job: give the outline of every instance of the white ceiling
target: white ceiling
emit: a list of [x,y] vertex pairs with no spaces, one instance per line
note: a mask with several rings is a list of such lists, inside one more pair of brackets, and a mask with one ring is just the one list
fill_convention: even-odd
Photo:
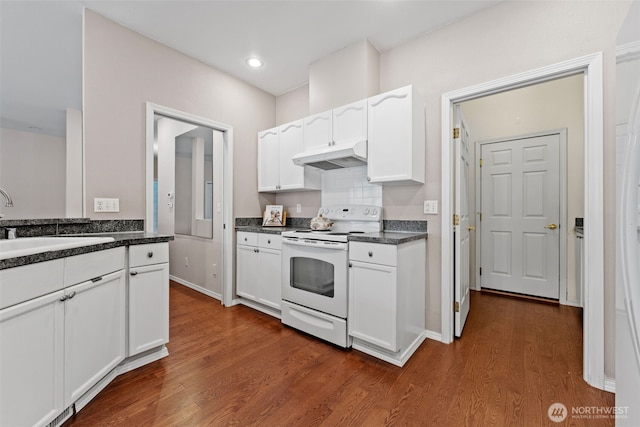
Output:
[[[84,6],[110,19],[225,72],[274,95],[279,95],[307,83],[310,64],[359,40],[366,38],[381,52],[428,32],[461,19],[502,0],[417,0],[339,1],[302,0],[274,1],[268,0],[202,1],[104,1],[84,0],[14,1],[0,0],[0,87],[2,126],[64,136],[64,120],[66,107],[81,109],[81,56],[82,12]],[[261,69],[251,69],[244,61],[253,54],[265,62]]]

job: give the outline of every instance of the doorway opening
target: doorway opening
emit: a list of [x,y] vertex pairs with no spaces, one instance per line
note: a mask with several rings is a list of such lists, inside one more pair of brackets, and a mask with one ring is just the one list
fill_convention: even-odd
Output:
[[231,126],[187,113],[147,102],[146,109],[146,231],[175,235],[174,241],[170,242],[170,276],[172,280],[220,300],[225,305],[232,305],[233,237],[231,225],[233,218],[232,164],[233,130]]
[[454,206],[454,170],[455,154],[452,142],[453,106],[462,102],[579,73],[584,76],[584,141],[584,254],[585,260],[583,268],[584,288],[583,333],[583,370],[585,382],[603,390],[605,386],[604,369],[604,243],[603,193],[602,184],[604,179],[602,158],[603,152],[603,103],[602,80],[603,73],[602,52],[594,54],[474,86],[446,93],[442,95],[442,194],[442,252],[441,277],[442,281],[441,308],[442,341],[448,343],[454,340],[454,313],[452,309],[454,298],[454,262],[452,233],[455,229]]

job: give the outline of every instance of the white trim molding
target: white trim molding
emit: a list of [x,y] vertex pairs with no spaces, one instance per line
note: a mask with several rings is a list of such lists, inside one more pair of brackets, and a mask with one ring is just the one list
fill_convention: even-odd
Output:
[[145,178],[146,188],[145,192],[146,200],[146,211],[145,230],[153,233],[153,188],[154,140],[154,117],[156,113],[165,116],[218,130],[224,133],[223,150],[223,198],[222,209],[223,213],[222,272],[222,303],[227,306],[232,305],[233,293],[234,240],[233,211],[233,127],[229,125],[177,110],[152,103],[146,102],[146,173]]
[[462,89],[444,93],[441,99],[441,117],[442,211],[441,232],[442,236],[441,267],[441,323],[442,342],[449,343],[453,341],[453,321],[452,302],[454,297],[452,240],[450,236],[453,229],[452,219],[453,211],[453,168],[454,154],[451,147],[452,105],[456,103],[577,74],[584,74],[585,109],[584,194],[584,249],[585,253],[584,274],[583,370],[585,382],[600,389],[605,388],[604,367],[604,255],[603,175],[603,52],[592,54]]

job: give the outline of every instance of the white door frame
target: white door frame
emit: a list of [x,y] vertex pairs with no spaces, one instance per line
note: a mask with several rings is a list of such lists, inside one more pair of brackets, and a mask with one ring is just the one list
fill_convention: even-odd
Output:
[[584,95],[585,102],[584,201],[584,245],[585,259],[584,268],[583,355],[583,377],[587,383],[604,390],[604,264],[603,161],[604,142],[603,135],[603,56],[602,51],[592,54],[473,86],[445,93],[441,97],[441,143],[442,185],[441,189],[442,205],[441,236],[441,341],[449,344],[454,339],[453,316],[454,287],[453,278],[453,242],[450,236],[453,225],[453,174],[452,113],[453,104],[570,75],[585,73]]
[[[566,129],[560,129],[488,140],[476,141],[475,146],[475,157],[474,161],[475,169],[475,212],[481,211],[481,171],[478,165],[478,159],[481,152],[482,145],[500,142],[554,135],[559,135],[559,222],[560,226],[559,233],[559,304],[566,305],[580,306],[579,302],[575,303],[567,301],[567,234],[569,226],[567,214],[567,131]],[[481,265],[481,235],[482,223],[476,216],[476,226],[475,257],[477,269],[475,269],[476,289],[481,291],[479,268]]]
[[233,127],[229,125],[152,103],[146,101],[146,172],[145,176],[146,190],[146,211],[145,228],[147,232],[153,232],[153,179],[154,157],[154,115],[159,114],[171,118],[218,130],[224,133],[223,150],[223,197],[222,210],[223,216],[222,221],[223,225],[222,276],[222,303],[226,306],[232,305],[233,239],[233,229],[232,225],[233,217]]

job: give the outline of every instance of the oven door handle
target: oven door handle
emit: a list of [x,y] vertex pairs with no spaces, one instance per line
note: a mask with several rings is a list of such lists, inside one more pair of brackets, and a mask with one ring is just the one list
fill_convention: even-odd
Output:
[[348,243],[340,242],[331,242],[315,240],[306,239],[286,238],[282,239],[284,244],[289,245],[301,246],[315,248],[327,249],[340,250],[347,250],[348,247]]

